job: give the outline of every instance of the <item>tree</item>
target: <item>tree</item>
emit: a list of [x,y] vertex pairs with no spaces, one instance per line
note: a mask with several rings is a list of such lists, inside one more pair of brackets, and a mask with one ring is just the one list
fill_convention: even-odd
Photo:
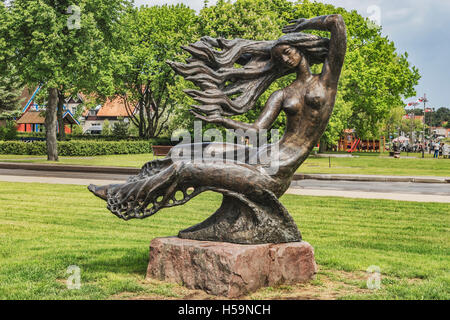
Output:
[[4,141],[11,140],[15,140],[17,137],[17,125],[15,121],[7,120],[6,122],[6,126],[0,126],[0,140],[6,140]]
[[115,85],[115,93],[123,97],[132,122],[138,129],[140,138],[151,138],[159,136],[167,126],[170,115],[170,111],[176,104],[182,88],[176,86],[175,74],[165,60],[180,60],[183,56],[181,46],[193,41],[197,33],[197,18],[194,11],[183,5],[165,6],[140,7],[130,11],[118,24],[115,36],[119,40],[115,43],[120,44],[114,57],[116,62],[114,71]]
[[13,75],[9,76],[4,76],[0,75],[0,114],[4,112],[10,111],[14,111],[20,109],[22,100],[21,97],[23,86],[18,77]]
[[[335,144],[343,130],[347,128],[355,129],[360,138],[370,138],[378,135],[391,108],[404,105],[403,99],[415,95],[414,87],[418,82],[420,76],[416,68],[409,65],[407,53],[401,54],[397,53],[393,42],[381,34],[381,28],[374,27],[374,25],[355,11],[349,12],[342,8],[337,8],[331,5],[306,0],[293,3],[286,0],[265,1],[261,0],[238,0],[234,2],[219,0],[216,5],[202,9],[200,13],[201,34],[215,37],[219,36],[227,38],[238,37],[252,39],[276,39],[281,36],[281,28],[294,18],[310,18],[316,16],[340,13],[346,22],[348,35],[348,48],[345,64],[342,73],[334,112],[322,140],[322,145]],[[254,122],[265,102],[274,91],[284,87],[291,78],[279,79],[261,98],[255,108],[246,114],[236,118],[243,121]],[[275,126],[283,131],[285,115],[281,115]],[[311,31],[322,36],[327,36],[326,32]],[[319,72],[321,66],[315,66],[312,72]]]
[[110,124],[109,120],[105,120],[103,123],[102,130],[102,135],[106,136],[110,136],[112,133],[111,125]]
[[8,44],[9,35],[9,31],[8,27],[10,23],[10,15],[3,1],[0,1],[0,74],[5,75],[8,68],[8,61],[11,54],[11,48]]
[[423,129],[423,123],[420,119],[410,118],[405,118],[404,120],[403,118],[399,127],[401,132],[407,133],[409,137],[411,143],[413,143],[416,141],[413,141],[413,136],[416,135],[417,136],[421,134]]
[[13,66],[11,66],[12,47],[8,44],[9,35],[9,31],[8,27],[11,17],[4,3],[0,1],[0,113],[18,110],[20,107],[23,85],[18,77],[14,73]]
[[77,92],[82,89],[88,92],[97,87],[101,88],[111,86],[111,75],[106,73],[109,69],[103,66],[110,64],[109,57],[108,45],[112,38],[112,26],[128,5],[127,0],[77,0],[73,1],[63,0],[59,1],[49,0],[12,0],[8,10],[11,17],[8,22],[9,38],[9,43],[14,49],[13,60],[18,73],[31,88],[40,84],[47,93],[47,99],[45,119],[48,160],[54,161],[58,160],[56,131],[58,102],[68,92]]
[[83,133],[83,127],[80,125],[75,125],[73,126],[72,135],[82,135]]
[[405,112],[404,108],[400,106],[401,107],[395,107],[390,109],[388,115],[385,119],[384,124],[382,130],[384,135],[388,137],[389,140],[392,135],[392,134],[400,128],[402,124],[403,118],[405,114]]
[[[429,113],[429,116],[427,117],[427,123],[429,123],[434,127],[438,127],[443,125],[443,123],[448,122],[450,121],[450,109],[448,108],[441,107],[434,112],[433,113]],[[432,118],[428,120],[428,118],[429,117]]]
[[129,131],[128,133],[129,127],[129,123],[126,123],[123,119],[119,119],[119,121],[113,123],[112,134],[116,139],[121,139],[128,138],[129,136]]

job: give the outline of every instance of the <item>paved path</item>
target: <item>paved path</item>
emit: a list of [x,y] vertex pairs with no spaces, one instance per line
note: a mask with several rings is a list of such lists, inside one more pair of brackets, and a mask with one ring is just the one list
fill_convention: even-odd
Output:
[[[312,174],[296,173],[294,177],[294,181],[303,180],[347,181],[351,181],[390,182],[402,182],[425,183],[435,183],[450,184],[450,176],[445,177],[427,176],[395,176],[373,175],[338,174]],[[56,171],[72,172],[97,173],[132,175],[138,174],[141,168],[127,167],[90,166],[82,165],[51,164],[43,163],[38,164],[34,163],[0,162],[0,169],[16,170],[20,169],[27,170]]]
[[289,194],[303,195],[308,196],[328,196],[352,198],[373,199],[380,199],[419,202],[429,202],[450,203],[450,184],[436,184],[389,182],[361,182],[339,181],[303,180],[295,182],[292,188],[288,190]]
[[398,176],[376,175],[337,174],[309,174],[297,173],[294,178],[294,180],[304,180],[302,179],[311,180],[340,181],[377,182],[401,182],[424,183],[437,183],[450,184],[450,177],[423,176]]
[[[346,181],[301,180],[300,180],[294,182],[291,189],[289,189],[288,194],[311,196],[330,196],[352,198],[398,200],[403,201],[426,202],[433,202],[450,203],[450,184],[428,184],[406,183],[382,182]],[[32,170],[20,170],[0,169],[0,181],[31,183],[49,183],[54,184],[87,185],[91,184],[104,185],[114,183],[120,183],[126,181],[128,174],[118,174],[86,172],[75,172]]]
[[114,183],[120,183],[126,181],[129,175],[119,174],[97,173],[75,172],[71,172],[57,171],[53,172],[49,171],[36,170],[18,170],[0,169],[0,181],[14,182],[33,183],[65,184],[76,185],[87,185],[91,184],[104,185]]

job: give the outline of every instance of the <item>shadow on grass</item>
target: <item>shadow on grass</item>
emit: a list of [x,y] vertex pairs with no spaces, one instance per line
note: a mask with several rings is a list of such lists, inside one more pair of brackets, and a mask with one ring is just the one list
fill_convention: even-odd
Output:
[[149,250],[145,248],[133,248],[125,249],[118,249],[120,250],[106,249],[95,250],[96,255],[98,253],[97,257],[84,261],[80,267],[90,273],[96,273],[109,272],[119,274],[139,274],[145,277],[149,258]]

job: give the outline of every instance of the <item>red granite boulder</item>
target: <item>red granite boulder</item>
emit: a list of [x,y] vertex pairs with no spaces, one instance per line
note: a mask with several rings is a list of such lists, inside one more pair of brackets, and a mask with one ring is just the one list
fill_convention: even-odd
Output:
[[200,289],[210,294],[234,298],[253,292],[262,287],[273,286],[284,284],[292,284],[309,281],[313,278],[317,270],[312,246],[306,242],[298,242],[283,244],[246,245],[181,239],[176,237],[157,238],[152,241],[150,247],[150,258],[147,273],[147,277],[155,278],[160,280],[182,284],[191,289]]

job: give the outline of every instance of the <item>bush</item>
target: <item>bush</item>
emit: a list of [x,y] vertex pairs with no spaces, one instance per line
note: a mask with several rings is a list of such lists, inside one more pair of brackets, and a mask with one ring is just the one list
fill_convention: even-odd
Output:
[[[126,154],[138,154],[151,153],[151,141],[60,141],[58,144],[58,152],[60,156],[96,156],[103,155]],[[46,142],[36,142],[28,143],[17,141],[6,141],[4,142],[0,142],[0,154],[31,155],[46,155],[47,153]]]
[[128,137],[129,135],[129,124],[124,122],[125,121],[121,120],[117,122],[116,122],[113,124],[112,133],[113,136],[118,139],[122,139]]
[[80,125],[74,125],[72,129],[72,135],[82,135],[83,133],[83,127]]
[[[170,137],[162,137],[146,139],[141,138],[137,137],[129,137],[125,139],[123,137],[119,138],[113,136],[95,135],[83,134],[79,134],[74,132],[73,134],[68,134],[66,137],[66,141],[134,141],[134,142],[138,141],[142,141],[150,143],[152,145],[175,145],[179,143],[179,141],[172,142]],[[39,132],[41,133],[29,132],[19,132],[17,139],[9,139],[12,140],[19,140],[25,138],[46,138],[45,133]]]
[[103,123],[102,131],[102,135],[106,136],[110,136],[112,133],[110,122],[107,120],[106,119]]
[[16,140],[17,138],[17,126],[15,122],[13,121],[7,121],[5,127],[0,127],[0,140]]

